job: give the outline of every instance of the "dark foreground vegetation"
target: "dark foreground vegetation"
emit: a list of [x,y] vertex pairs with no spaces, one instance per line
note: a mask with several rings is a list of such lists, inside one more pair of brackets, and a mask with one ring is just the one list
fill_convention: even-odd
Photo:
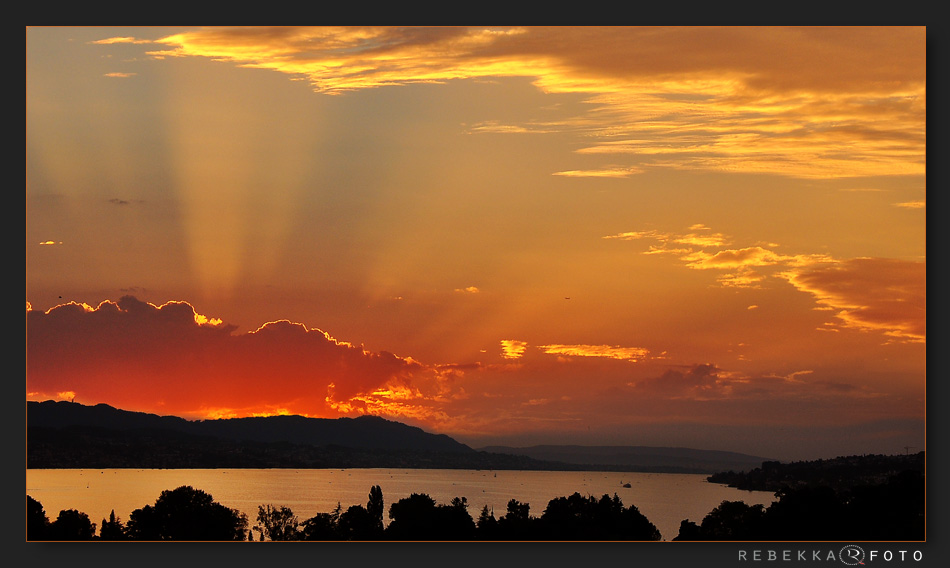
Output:
[[778,500],[766,508],[761,505],[748,505],[741,501],[725,501],[698,524],[687,519],[682,522],[676,540],[787,540],[872,540],[913,541],[925,539],[925,452],[915,454],[842,456],[832,459],[784,463],[769,461],[747,472],[724,472],[709,476],[706,480],[745,490],[773,491]]
[[918,471],[907,470],[892,476],[883,482],[836,488],[820,484],[806,484],[786,485],[776,492],[778,499],[766,508],[761,505],[748,505],[741,501],[724,501],[698,524],[687,519],[681,522],[678,536],[672,540],[791,541],[835,540],[840,541],[925,541],[925,483],[923,474]]
[[124,525],[112,512],[108,520],[103,519],[98,533],[86,514],[75,510],[64,510],[50,523],[40,502],[27,495],[27,540],[34,540],[235,541],[277,541],[402,540],[406,541],[525,540],[618,540],[657,541],[661,533],[634,506],[624,507],[618,496],[584,497],[577,493],[551,500],[540,517],[531,516],[529,504],[510,499],[505,514],[498,518],[485,506],[476,521],[469,512],[466,498],[455,498],[448,504],[438,504],[428,494],[413,494],[390,505],[388,527],[383,524],[384,501],[380,486],[371,487],[366,505],[353,505],[345,510],[339,505],[332,511],[300,521],[288,506],[259,505],[256,525],[250,526],[246,515],[215,502],[209,493],[183,485],[175,490],[163,491],[155,503],[135,510]]
[[[40,502],[27,495],[27,540],[240,541],[376,541],[393,540],[416,541],[550,541],[657,541],[662,537],[655,526],[633,505],[625,507],[617,495],[597,498],[578,494],[552,499],[538,517],[530,514],[530,504],[511,499],[499,518],[486,506],[473,518],[466,497],[457,497],[447,504],[438,503],[427,494],[413,494],[388,506],[389,525],[383,525],[384,501],[380,486],[371,487],[366,505],[353,505],[300,520],[288,506],[259,505],[255,524],[251,525],[246,515],[215,502],[209,493],[187,486],[162,492],[154,504],[133,511],[125,523],[112,514],[97,527],[86,514],[73,509],[61,511],[51,523]],[[776,493],[777,500],[767,507],[725,500],[698,523],[684,519],[673,541],[925,541],[925,482],[923,472],[909,468],[886,477],[848,485],[840,480],[833,486],[810,477],[783,485]]]
[[730,471],[713,474],[707,478],[709,482],[725,484],[739,489],[777,492],[789,487],[800,487],[804,486],[819,487],[825,486],[840,491],[856,487],[886,483],[888,479],[905,471],[923,472],[925,468],[925,451],[912,454],[891,455],[868,454],[864,455],[842,456],[831,459],[824,459],[783,463],[776,461],[763,461],[761,467],[739,472]]

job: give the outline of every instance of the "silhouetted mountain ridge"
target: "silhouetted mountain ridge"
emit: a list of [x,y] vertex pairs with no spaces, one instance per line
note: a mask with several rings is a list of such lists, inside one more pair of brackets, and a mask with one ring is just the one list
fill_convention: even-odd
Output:
[[27,406],[28,468],[368,468],[387,467],[400,468],[631,471],[679,473],[712,473],[720,471],[749,470],[762,464],[765,459],[728,452],[679,448],[624,446],[538,446],[527,448],[496,446],[476,450],[446,435],[427,432],[420,428],[374,416],[328,419],[282,416],[195,420],[118,409],[103,403],[92,406],[62,401],[30,402]]
[[446,435],[428,433],[420,428],[373,416],[329,419],[288,416],[254,417],[190,421],[183,418],[123,410],[104,404],[88,406],[77,403],[61,401],[31,402],[27,406],[28,428],[50,428],[91,427],[127,431],[150,429],[171,431],[241,442],[246,441],[268,443],[284,442],[317,446],[335,445],[360,449],[413,450],[470,453],[476,451]]

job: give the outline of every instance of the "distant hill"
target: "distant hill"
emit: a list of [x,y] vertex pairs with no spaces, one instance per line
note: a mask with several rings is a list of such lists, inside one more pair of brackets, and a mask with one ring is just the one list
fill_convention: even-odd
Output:
[[922,451],[914,454],[892,455],[867,454],[863,455],[841,456],[835,458],[785,463],[774,461],[763,462],[760,467],[745,472],[725,471],[709,476],[708,481],[746,490],[778,491],[787,487],[830,487],[836,490],[850,489],[857,486],[886,484],[894,476],[913,474],[925,474],[926,454]]
[[766,458],[731,452],[672,447],[550,445],[538,445],[529,447],[489,446],[480,449],[487,452],[525,456],[535,459],[587,465],[632,471],[655,471],[693,473],[712,473],[724,471],[747,471],[762,465]]
[[61,428],[81,426],[128,431],[145,429],[166,430],[198,436],[206,436],[228,440],[271,443],[281,442],[319,446],[334,445],[363,449],[415,450],[459,452],[475,452],[472,448],[445,435],[428,433],[419,428],[373,416],[350,418],[324,419],[295,416],[280,416],[188,421],[182,418],[121,410],[105,404],[90,406],[64,401],[46,401],[42,402],[28,402],[27,413],[28,427]]
[[480,452],[445,435],[428,433],[419,428],[377,417],[320,419],[292,416],[189,421],[182,418],[122,410],[103,404],[91,406],[68,402],[27,402],[27,467],[34,469],[79,468],[389,468],[564,470],[581,469],[570,464],[544,462],[526,457]]
[[702,473],[750,470],[761,465],[765,459],[736,453],[678,448],[659,448],[628,446],[537,446],[526,448],[495,446],[476,450],[447,436],[378,417],[322,419],[293,416],[280,416],[190,421],[183,418],[123,410],[104,404],[90,406],[64,401],[27,402],[27,467],[32,468],[365,468],[385,467],[402,468],[638,471],[649,472]]

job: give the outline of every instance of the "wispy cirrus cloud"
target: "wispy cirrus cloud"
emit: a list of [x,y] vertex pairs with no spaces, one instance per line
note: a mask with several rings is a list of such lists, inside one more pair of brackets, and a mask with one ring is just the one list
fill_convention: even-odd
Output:
[[88,42],[95,45],[133,44],[154,44],[153,40],[138,39],[130,36],[121,36],[117,37],[114,37]]
[[468,132],[473,133],[510,134],[545,133],[552,131],[543,126],[535,125],[527,125],[505,124],[498,121],[485,121],[473,125],[468,128]]
[[[706,250],[706,247],[718,248],[729,242],[728,238],[718,234],[709,239],[693,238],[695,233],[681,235],[651,230],[617,233],[602,238],[629,241],[647,239],[655,240],[661,244],[641,252],[645,254],[667,253],[675,255],[688,269],[718,271],[717,281],[724,287],[753,288],[761,286],[769,279],[787,281],[800,291],[812,294],[821,306],[834,311],[838,327],[866,331],[880,331],[897,341],[924,342],[926,335],[926,262],[881,258],[836,259],[826,254],[783,254],[772,249],[779,246],[773,243],[732,249]],[[669,247],[669,243],[698,245],[690,248]],[[691,229],[709,230],[703,225],[695,225]]]
[[[251,68],[270,69],[308,82],[317,93],[332,94],[396,85],[517,77],[528,77],[542,92],[583,94],[590,110],[583,115],[544,125],[484,121],[471,132],[512,133],[574,131],[588,140],[578,153],[629,157],[631,163],[605,168],[560,170],[557,175],[580,177],[624,177],[648,167],[776,174],[804,178],[834,178],[875,175],[923,175],[925,162],[925,28],[921,27],[420,27],[285,27],[200,28],[159,38],[152,57],[203,57]],[[98,41],[102,45],[144,42],[130,37],[115,37]]]
[[630,231],[602,237],[604,239],[633,240],[637,240],[645,238],[654,238],[660,240],[668,240],[668,235],[654,230],[649,230],[645,231]]
[[567,177],[581,177],[604,178],[625,178],[637,174],[643,173],[645,170],[639,167],[628,167],[619,167],[594,170],[569,170],[556,172],[552,175]]
[[501,340],[502,356],[507,359],[517,359],[522,357],[527,347],[527,343],[523,341],[506,339],[507,340]]
[[926,336],[926,263],[895,259],[857,258],[823,265],[803,266],[782,272],[781,276],[798,289],[814,296],[819,304],[832,310],[841,327],[869,331],[880,331],[897,341],[925,342]]
[[759,246],[753,246],[740,249],[723,250],[710,253],[702,250],[693,252],[680,257],[689,268],[704,270],[711,269],[740,269],[748,267],[758,267],[771,266],[790,262],[794,258],[787,255],[783,255]]
[[716,279],[722,286],[738,288],[751,288],[759,286],[770,274],[761,271],[771,267],[773,272],[779,267],[802,266],[834,261],[831,257],[822,254],[794,255],[783,254],[771,249],[780,246],[774,243],[729,249],[721,249],[731,243],[731,238],[721,233],[713,233],[705,224],[693,224],[688,233],[676,233],[651,230],[625,232],[601,237],[608,240],[652,240],[658,242],[641,253],[650,255],[665,254],[676,256],[688,268],[698,270],[714,270],[722,272]]
[[[610,240],[633,240],[650,239],[658,241],[662,249],[655,249],[654,252],[660,252],[671,244],[704,247],[717,247],[729,244],[729,239],[721,233],[711,233],[709,228],[702,224],[695,224],[689,227],[690,233],[676,233],[662,232],[655,230],[631,231],[601,237]],[[685,249],[676,247],[673,251],[680,252]]]
[[[591,357],[611,359],[634,362],[640,361],[649,355],[649,350],[641,347],[627,347],[612,345],[575,344],[547,344],[535,346],[544,354],[555,355],[562,357]],[[528,342],[517,340],[501,340],[502,356],[507,359],[521,359],[529,346]]]
[[578,344],[572,345],[556,344],[538,346],[544,353],[570,357],[600,357],[635,362],[644,359],[649,353],[648,349],[636,347],[626,347],[606,345],[592,345]]

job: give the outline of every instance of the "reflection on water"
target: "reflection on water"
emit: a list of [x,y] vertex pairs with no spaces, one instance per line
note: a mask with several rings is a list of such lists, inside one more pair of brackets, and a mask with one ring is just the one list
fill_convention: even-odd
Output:
[[470,513],[475,519],[485,504],[494,511],[496,518],[503,516],[510,498],[530,505],[531,516],[540,516],[551,499],[568,496],[576,492],[586,496],[618,495],[625,506],[634,505],[659,529],[664,540],[670,540],[677,535],[680,523],[684,518],[699,523],[703,517],[725,500],[767,505],[775,499],[772,493],[742,491],[705,481],[706,475],[649,473],[398,469],[173,469],[147,470],[125,469],[106,470],[73,469],[69,470],[27,470],[27,494],[41,502],[50,520],[54,520],[61,509],[76,509],[85,513],[98,525],[113,511],[124,524],[133,510],[153,504],[163,490],[189,485],[211,494],[218,503],[245,512],[253,525],[258,506],[267,504],[290,507],[300,520],[331,510],[339,503],[345,509],[352,505],[365,504],[372,485],[380,485],[386,506],[413,493],[426,493],[440,503],[448,503],[455,497],[466,497]]

